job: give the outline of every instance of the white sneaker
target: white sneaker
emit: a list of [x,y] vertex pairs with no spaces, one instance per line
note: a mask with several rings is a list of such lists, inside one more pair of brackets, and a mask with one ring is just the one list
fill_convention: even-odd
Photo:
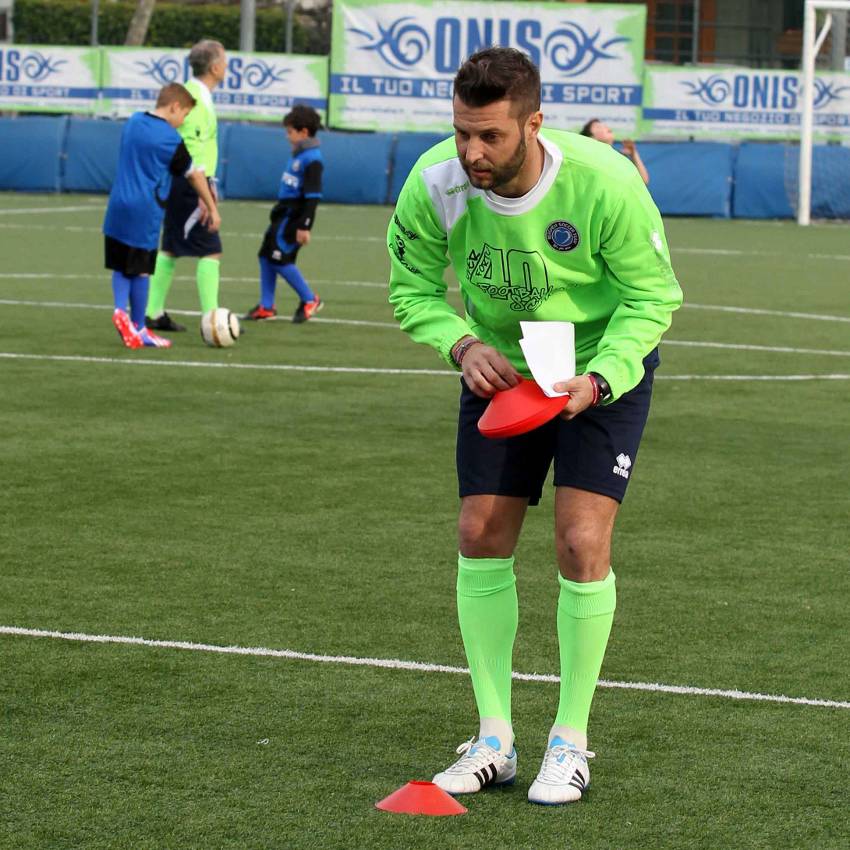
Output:
[[485,738],[472,738],[459,746],[456,751],[462,757],[444,771],[435,775],[432,781],[443,790],[452,795],[474,793],[492,785],[504,785],[514,783],[516,774],[517,755],[514,747],[508,755],[498,752],[499,740],[493,736]]
[[587,760],[595,757],[595,753],[578,749],[572,744],[557,736],[550,743],[545,753],[540,771],[528,791],[528,800],[533,803],[548,805],[557,805],[579,800],[590,784],[590,776]]

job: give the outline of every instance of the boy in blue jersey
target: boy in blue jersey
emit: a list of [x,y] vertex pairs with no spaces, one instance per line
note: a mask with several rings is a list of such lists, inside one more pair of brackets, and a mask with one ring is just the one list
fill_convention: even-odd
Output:
[[177,130],[195,103],[194,97],[181,84],[171,83],[161,89],[153,112],[138,112],[131,116],[122,132],[118,166],[103,225],[105,240],[105,267],[111,269],[114,300],[113,323],[127,348],[168,347],[172,344],[145,328],[145,312],[148,297],[149,277],[155,266],[159,236],[172,175],[185,175],[202,200],[209,229],[219,229],[220,219],[216,205],[202,173],[195,170],[188,152]]
[[297,104],[282,120],[292,151],[292,155],[281,177],[277,203],[270,213],[270,224],[266,231],[258,254],[260,269],[260,302],[243,318],[256,321],[276,316],[275,297],[277,275],[283,277],[299,296],[299,303],[291,321],[301,323],[311,319],[323,305],[322,299],[313,292],[295,263],[299,248],[308,244],[317,206],[322,194],[323,159],[316,134],[320,126],[320,116],[311,106]]

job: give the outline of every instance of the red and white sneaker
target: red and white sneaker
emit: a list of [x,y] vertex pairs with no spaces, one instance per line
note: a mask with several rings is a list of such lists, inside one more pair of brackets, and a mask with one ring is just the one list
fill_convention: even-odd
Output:
[[323,308],[324,302],[317,294],[313,300],[308,302],[301,302],[296,310],[292,320],[295,323],[303,323],[314,317],[317,312]]
[[144,343],[126,311],[116,308],[113,313],[112,321],[126,348],[137,349],[144,347]]
[[267,308],[260,304],[258,304],[242,317],[244,320],[255,321],[272,318],[277,315],[277,311],[275,307]]
[[144,347],[170,348],[172,344],[172,341],[154,334],[150,329],[144,327],[136,332],[141,340]]

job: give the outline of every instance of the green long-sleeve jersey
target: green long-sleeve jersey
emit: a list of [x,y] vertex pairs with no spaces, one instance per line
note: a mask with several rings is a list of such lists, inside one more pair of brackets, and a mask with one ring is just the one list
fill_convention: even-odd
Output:
[[[471,186],[459,162],[453,138],[437,144],[419,159],[404,184],[387,233],[391,264],[390,299],[402,329],[418,342],[431,344],[452,366],[451,349],[461,337],[471,334],[502,352],[523,375],[530,376],[520,345],[520,321],[569,321],[575,324],[576,372],[596,371],[610,383],[614,399],[636,386],[644,374],[642,360],[658,344],[683,296],[672,269],[661,217],[634,165],[607,145],[574,133],[547,130],[539,136],[545,155],[542,175],[534,188],[521,198],[506,198]],[[447,301],[444,272],[450,260],[457,276],[466,310],[462,318]]]
[[196,104],[188,114],[179,131],[196,167],[204,171],[207,177],[212,178],[216,176],[218,157],[217,118],[212,94],[204,83],[193,77],[184,85],[196,99]]

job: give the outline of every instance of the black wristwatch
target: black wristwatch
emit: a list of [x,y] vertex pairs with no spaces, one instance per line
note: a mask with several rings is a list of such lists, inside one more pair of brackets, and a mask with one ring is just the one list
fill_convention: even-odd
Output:
[[598,404],[604,404],[611,400],[613,395],[610,386],[605,378],[598,373],[594,372],[587,373],[595,379],[598,389],[598,397],[595,402]]

